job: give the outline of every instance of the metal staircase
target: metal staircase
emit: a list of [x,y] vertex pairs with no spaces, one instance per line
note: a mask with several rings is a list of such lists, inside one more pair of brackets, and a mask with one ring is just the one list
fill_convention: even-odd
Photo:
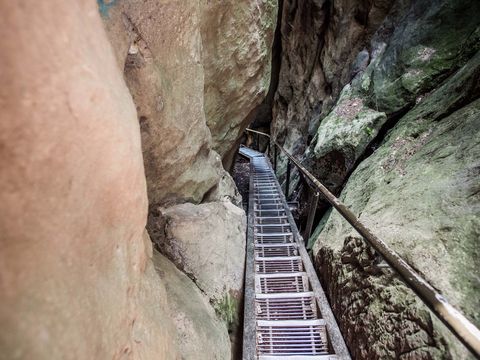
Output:
[[279,184],[268,160],[263,154],[245,147],[240,147],[240,154],[250,159],[250,183],[247,246],[247,268],[246,279],[243,359],[254,360],[293,359],[297,360],[310,359],[350,359],[348,351],[311,263]]

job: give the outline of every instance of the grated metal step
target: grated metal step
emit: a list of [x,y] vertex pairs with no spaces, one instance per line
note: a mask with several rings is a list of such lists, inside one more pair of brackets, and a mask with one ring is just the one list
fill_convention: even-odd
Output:
[[255,292],[260,294],[275,293],[298,292],[307,292],[309,289],[308,278],[306,272],[298,272],[296,273],[280,273],[272,274],[256,275],[255,280]]
[[313,292],[292,292],[289,293],[257,294],[255,299],[256,307],[256,313],[257,319],[268,320],[309,320],[317,318],[317,311]]
[[283,244],[255,244],[255,255],[261,257],[270,257],[291,256],[299,256],[298,249],[298,245],[294,243],[285,243]]
[[277,257],[273,258],[259,257],[255,257],[255,267],[258,274],[278,273],[293,272],[302,272],[303,268],[302,261],[300,256],[290,256],[288,257]]
[[258,355],[274,355],[278,356],[301,355],[328,355],[327,336],[325,322],[320,320],[308,320],[304,321],[292,320],[275,321],[261,320],[257,320],[257,349]]

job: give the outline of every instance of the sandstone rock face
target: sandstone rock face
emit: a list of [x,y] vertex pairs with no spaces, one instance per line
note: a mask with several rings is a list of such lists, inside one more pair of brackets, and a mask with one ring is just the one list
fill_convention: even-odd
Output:
[[117,66],[94,2],[53,0],[29,6],[15,2],[1,2],[0,7],[0,22],[2,53],[0,59],[2,88],[0,94],[2,120],[0,124],[0,205],[1,211],[0,298],[0,346],[3,359],[176,359],[176,350],[163,287],[153,270],[149,257],[150,243],[143,238],[147,209],[147,198],[138,124],[133,103]]
[[[227,303],[227,322],[232,327],[236,326],[243,279],[245,225],[244,212],[231,203],[241,206],[241,198],[230,175],[223,169],[220,156],[212,148],[212,141],[204,111],[215,117],[216,133],[228,131],[221,143],[226,150],[237,140],[241,120],[256,104],[264,91],[264,79],[269,65],[268,38],[264,38],[272,24],[265,25],[266,11],[273,12],[268,3],[255,11],[255,18],[247,20],[248,12],[256,1],[227,4],[193,1],[135,1],[131,0],[112,4],[104,20],[121,65],[124,69],[126,81],[137,107],[141,131],[150,207],[147,230],[163,252],[182,270],[196,280],[197,286],[208,295],[218,310]],[[228,251],[228,262],[219,258],[217,251]],[[245,71],[243,65],[255,61]]]
[[[320,119],[328,113],[344,85],[350,81],[352,74],[350,67],[355,61],[358,54],[383,21],[394,1],[390,0],[376,2],[366,1],[303,1],[284,0],[281,26],[282,42],[282,56],[278,87],[274,102],[272,132],[277,139],[295,154],[302,154],[314,135]],[[355,68],[362,68],[360,60]]]
[[[326,15],[319,10],[315,19],[328,16],[330,20],[325,31],[324,42],[319,59],[311,65],[311,71],[307,72],[301,67],[302,74],[307,73],[311,80],[305,81],[297,76],[292,80],[292,70],[288,67],[281,70],[279,87],[277,92],[276,115],[272,128],[274,134],[293,154],[305,155],[306,164],[333,191],[338,190],[370,143],[389,120],[393,121],[443,81],[470,58],[479,47],[479,22],[470,12],[479,6],[477,2],[468,1],[438,0],[433,5],[431,1],[403,1],[378,3],[369,9],[359,3],[346,5],[339,1]],[[306,40],[307,54],[318,48]],[[359,25],[358,21],[366,16],[367,29]],[[295,40],[302,31],[294,31],[288,36]],[[304,53],[293,49],[291,57],[300,56]],[[353,47],[349,46],[353,38],[357,39]],[[351,80],[338,99],[339,92]],[[311,26],[316,29],[320,26],[314,22]],[[463,23],[462,27],[454,26],[458,22]],[[344,29],[344,32],[337,32],[338,28]]]
[[271,54],[272,45],[278,7],[277,0],[240,0],[214,1],[202,0],[202,25],[201,30],[203,49],[203,62],[205,73],[205,110],[207,122],[212,134],[214,149],[223,157],[226,168],[230,168],[237,141],[242,133],[252,119],[249,114],[264,98],[268,90],[270,80]]
[[231,358],[230,351],[230,345],[226,325],[217,318],[207,299],[190,279],[176,268],[175,265],[162,255],[155,251],[153,259],[157,271],[165,285],[167,295],[170,309],[176,329],[176,341],[178,345],[181,359],[200,360],[226,360]]
[[228,201],[241,208],[242,206],[242,196],[239,192],[235,183],[232,177],[228,172],[224,172],[222,176],[216,186],[210,190],[206,195],[205,193],[204,201],[207,202],[224,201]]
[[165,229],[165,238],[159,245],[161,249],[175,265],[193,279],[199,288],[206,294],[217,309],[230,298],[237,303],[242,294],[245,253],[246,218],[243,210],[226,201],[196,205],[188,203],[174,206],[161,211],[166,220]]
[[[480,52],[439,88],[426,97],[400,120],[380,147],[355,170],[342,193],[341,199],[385,241],[411,264],[457,308],[480,327],[479,298],[479,271],[480,247],[478,242],[480,231],[479,187],[480,129],[477,124],[480,113]],[[413,359],[450,358],[458,359],[467,358],[464,348],[445,329],[392,273],[380,270],[376,265],[378,259],[346,222],[333,212],[315,243],[314,252],[319,273],[323,277],[334,308],[351,348],[358,359],[391,358],[406,354]]]
[[216,185],[223,173],[220,157],[211,148],[211,135],[206,123],[204,112],[204,74],[202,62],[201,21],[201,9],[197,0],[160,1],[138,1],[132,0],[113,3],[104,18],[111,41],[119,57],[119,62],[124,69],[126,82],[136,105],[141,129],[142,143],[150,205],[171,204],[185,201],[200,202],[207,191]]

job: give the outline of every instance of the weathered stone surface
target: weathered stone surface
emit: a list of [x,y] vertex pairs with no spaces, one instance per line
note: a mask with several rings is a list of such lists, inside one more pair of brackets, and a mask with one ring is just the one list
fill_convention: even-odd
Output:
[[234,146],[244,130],[252,119],[247,115],[263,100],[269,87],[270,75],[271,52],[277,12],[277,0],[240,0],[214,1],[202,0],[202,24],[201,31],[203,47],[203,63],[205,71],[205,110],[207,122],[212,134],[214,149],[223,157],[226,168],[230,167],[232,159],[231,152],[236,150]]
[[215,304],[221,304],[228,296],[238,299],[242,292],[245,254],[245,243],[246,221],[244,211],[227,201],[196,205],[188,203],[174,206],[161,211],[166,222],[165,227],[165,238],[159,245],[161,250],[183,271],[193,279],[197,285],[211,300]]
[[[478,182],[480,149],[478,120],[480,113],[480,76],[480,52],[439,88],[425,98],[399,121],[382,145],[354,171],[342,193],[342,200],[387,243],[397,251],[438,289],[459,309],[479,327],[480,323],[479,282],[480,245],[478,241],[480,232],[479,186]],[[373,263],[375,259],[370,250],[365,248],[349,225],[334,212],[330,216],[314,247],[317,267],[324,280],[335,310],[352,349],[358,349],[358,358],[384,358],[406,352],[419,359],[440,358],[466,358],[465,350],[425,310],[402,284],[387,274],[383,274]],[[369,324],[369,331],[365,332],[362,324]]]
[[373,69],[369,86],[372,106],[389,114],[397,112],[414,103],[418,96],[429,92],[460,67],[480,48],[480,26],[478,18],[471,15],[480,11],[480,5],[479,1],[463,0],[423,0],[412,2],[405,14],[398,23],[385,48]]
[[328,116],[323,119],[317,131],[316,136],[312,144],[313,151],[306,151],[307,165],[312,169],[315,176],[323,181],[331,191],[336,191],[341,187],[347,175],[373,139],[377,136],[378,132],[387,119],[386,114],[369,108],[364,103],[364,99],[353,92],[350,85],[347,85],[342,92],[338,102]]
[[0,231],[1,237],[0,266],[0,346],[2,359],[175,359],[176,351],[162,286],[151,266],[148,247],[152,245],[142,238],[147,215],[147,198],[138,124],[133,103],[117,67],[94,1],[51,1],[28,4],[17,2],[0,2],[0,43],[3,50],[0,60],[0,104],[2,120],[0,124]]
[[236,185],[233,179],[228,172],[224,172],[217,185],[213,188],[206,194],[204,198],[204,202],[226,201],[230,201],[235,205],[241,208],[242,206],[242,197],[238,190]]
[[211,148],[211,135],[206,123],[204,111],[204,74],[202,61],[201,22],[201,8],[199,2],[195,0],[160,1],[152,0],[144,1],[130,0],[113,3],[104,18],[109,35],[124,68],[126,81],[136,105],[141,129],[142,143],[150,205],[171,204],[184,201],[200,202],[207,191],[216,185],[223,173],[220,157]]
[[[336,2],[331,9],[320,8],[310,13],[314,20],[309,26],[320,40],[303,39],[293,42],[295,46],[289,46],[289,41],[295,41],[305,30],[285,28],[284,56],[291,60],[282,62],[272,133],[293,153],[301,156],[307,154],[307,164],[321,180],[330,185],[332,190],[338,189],[352,169],[355,162],[366,149],[368,141],[352,147],[346,138],[343,149],[338,150],[338,139],[344,138],[345,130],[352,126],[350,118],[338,113],[341,99],[337,100],[341,88],[351,81],[350,88],[352,101],[357,100],[362,103],[362,107],[372,113],[385,112],[388,118],[363,128],[368,132],[366,139],[373,140],[386,121],[393,119],[410,108],[467,61],[479,48],[480,29],[478,20],[470,14],[480,10],[478,2],[472,1],[438,0],[434,2],[424,0],[415,2],[405,1],[388,1],[372,5],[348,2]],[[292,13],[295,19],[306,7],[299,2]],[[363,130],[351,128],[358,135],[348,135],[358,137]],[[339,125],[332,129],[333,117]],[[298,50],[298,41],[306,49]],[[325,24],[321,17],[326,17],[330,20]],[[332,110],[335,100],[337,108]],[[457,23],[465,24],[458,28]],[[324,33],[315,29],[324,29]]]
[[176,340],[181,358],[187,360],[226,360],[231,358],[230,349],[230,343],[227,330],[225,323],[219,320],[207,299],[187,276],[178,270],[173,263],[156,251],[154,251],[153,259],[157,272],[165,285],[170,310],[176,329]]
[[336,1],[332,2],[303,0],[298,1],[284,0],[283,13],[281,26],[282,40],[282,58],[277,92],[275,98],[273,113],[272,133],[288,150],[296,155],[302,155],[314,136],[320,120],[329,112],[344,85],[350,81],[354,74],[351,70],[351,65],[355,63],[353,70],[359,68],[359,63],[355,61],[359,53],[382,22],[394,0],[378,1]]

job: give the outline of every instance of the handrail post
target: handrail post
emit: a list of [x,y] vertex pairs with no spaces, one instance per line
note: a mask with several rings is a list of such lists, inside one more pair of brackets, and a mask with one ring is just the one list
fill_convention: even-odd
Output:
[[290,182],[290,178],[291,164],[290,159],[287,159],[287,164],[286,181],[286,185],[285,196],[288,202],[289,192]]
[[318,203],[319,196],[319,192],[314,190],[310,188],[310,193],[313,193],[313,195],[309,200],[309,205],[307,221],[306,226],[304,233],[304,238],[308,244],[309,239],[311,235],[315,216]]
[[273,146],[274,150],[274,160],[273,158],[274,162],[273,165],[274,169],[274,173],[276,173],[277,165],[277,146],[275,142],[274,142]]

